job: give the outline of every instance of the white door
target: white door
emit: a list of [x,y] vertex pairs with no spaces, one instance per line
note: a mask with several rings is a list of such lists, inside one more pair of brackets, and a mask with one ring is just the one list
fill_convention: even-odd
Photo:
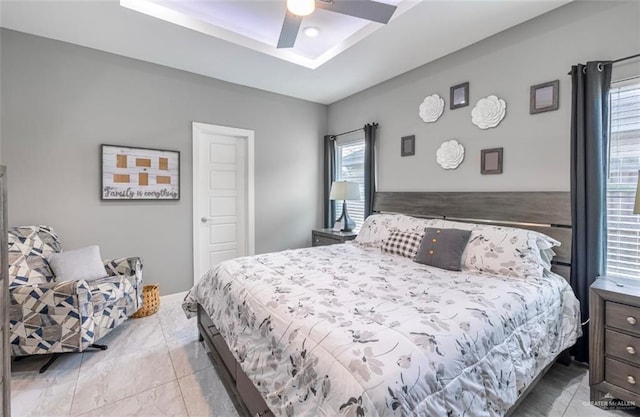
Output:
[[253,207],[253,131],[198,123],[193,123],[194,211],[194,282],[198,281],[208,270],[224,260],[254,254]]

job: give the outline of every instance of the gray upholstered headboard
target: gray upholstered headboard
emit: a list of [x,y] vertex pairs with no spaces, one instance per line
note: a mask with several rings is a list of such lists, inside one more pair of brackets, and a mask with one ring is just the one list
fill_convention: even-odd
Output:
[[443,218],[451,220],[511,226],[537,231],[548,235],[561,242],[561,246],[554,249],[557,255],[553,261],[553,271],[568,279],[571,265],[571,243],[572,231],[570,192],[376,192],[374,199],[374,212],[400,213],[418,217]]

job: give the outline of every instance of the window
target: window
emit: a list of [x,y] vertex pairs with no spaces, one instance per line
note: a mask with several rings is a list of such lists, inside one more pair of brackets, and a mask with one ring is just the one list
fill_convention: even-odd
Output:
[[632,278],[640,278],[640,215],[633,215],[633,209],[640,165],[640,83],[629,85],[612,86],[610,93],[611,128],[609,150],[609,175],[607,185],[607,225],[608,229],[607,244],[607,275],[618,276]]
[[[348,135],[341,136],[336,139],[336,181],[345,181],[354,182],[359,184],[361,199],[358,201],[347,201],[349,216],[356,222],[356,231],[361,227],[364,221],[364,152],[365,146],[363,132],[359,130],[357,133]],[[342,202],[336,201],[336,219],[340,217],[342,213]]]

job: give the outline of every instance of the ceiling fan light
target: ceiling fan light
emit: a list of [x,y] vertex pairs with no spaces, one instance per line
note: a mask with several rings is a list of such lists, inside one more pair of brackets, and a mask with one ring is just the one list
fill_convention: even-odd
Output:
[[306,16],[312,13],[315,9],[315,0],[287,0],[287,7],[290,12],[296,15],[301,16]]
[[320,33],[320,29],[314,26],[307,26],[309,27],[305,27],[303,30],[304,35],[308,37],[313,38],[317,37]]

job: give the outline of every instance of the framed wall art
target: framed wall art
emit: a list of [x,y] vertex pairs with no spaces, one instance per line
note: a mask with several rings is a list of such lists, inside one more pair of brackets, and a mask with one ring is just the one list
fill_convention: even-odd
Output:
[[450,87],[450,109],[455,109],[468,106],[469,104],[469,82],[466,82]]
[[498,174],[502,174],[503,170],[503,148],[493,148],[491,149],[485,149],[481,150],[481,175]]
[[406,136],[401,138],[401,155],[402,157],[415,155],[415,135],[409,135],[411,136]]
[[530,87],[530,114],[535,114],[549,111],[558,110],[559,106],[559,80],[549,82],[536,85]]
[[180,200],[180,152],[176,151],[103,144],[101,148],[101,200]]

